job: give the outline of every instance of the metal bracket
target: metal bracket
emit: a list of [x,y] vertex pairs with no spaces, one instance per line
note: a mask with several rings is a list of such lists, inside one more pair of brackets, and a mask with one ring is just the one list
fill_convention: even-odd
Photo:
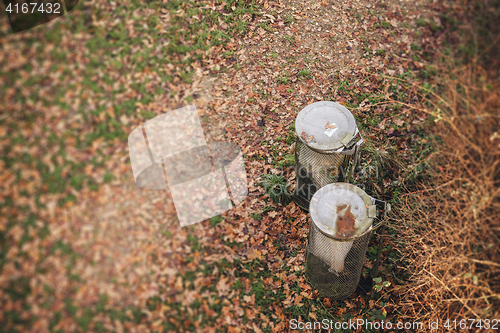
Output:
[[340,142],[343,146],[339,152],[346,155],[351,155],[356,152],[356,148],[359,148],[358,153],[360,152],[362,143],[364,142],[363,137],[362,137],[360,132],[359,132],[354,135],[352,135],[348,133]]
[[382,211],[383,211],[384,219],[391,210],[391,205],[389,204],[385,201],[379,200],[370,196],[371,199],[374,205],[369,207],[371,210],[371,207],[375,207],[373,209],[377,210],[378,209]]
[[[372,201],[376,204],[375,205],[383,206],[384,214],[384,220],[383,222],[378,224],[378,226],[382,226],[379,233],[379,238],[377,256],[375,264],[372,278],[374,278],[378,275],[378,271],[380,263],[381,256],[381,252],[384,238],[383,237],[385,231],[387,214],[391,211],[391,205],[384,201],[373,198],[372,197]],[[374,287],[375,283],[373,280],[370,294],[370,298],[373,298],[374,294]]]
[[381,208],[380,209],[384,211],[384,217],[388,216],[387,215],[391,210],[391,205],[389,204],[385,201],[379,200],[375,198],[371,198],[374,200],[375,205],[376,205]]
[[340,142],[345,148],[349,148],[351,145],[351,141],[353,141],[354,137],[355,136],[350,133],[347,133],[341,141],[340,139]]
[[368,217],[373,218],[377,216],[377,209],[376,205],[372,205],[368,207]]
[[360,165],[360,157],[362,148],[361,144],[363,143],[363,139],[359,133],[358,134],[358,135],[354,137],[353,141],[354,140],[356,140],[359,134],[359,139],[355,145],[353,149],[351,149],[351,155],[354,155],[354,159],[353,159],[351,168],[348,175],[347,180],[349,182],[353,181],[352,177],[354,176],[354,172],[356,168]]

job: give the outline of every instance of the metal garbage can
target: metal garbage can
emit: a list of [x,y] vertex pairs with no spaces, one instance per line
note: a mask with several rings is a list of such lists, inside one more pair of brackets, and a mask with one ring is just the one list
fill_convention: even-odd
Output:
[[374,229],[373,222],[377,214],[376,201],[384,203],[369,196],[360,188],[354,185],[346,183],[335,183],[326,185],[316,192],[311,200],[309,213],[311,220],[306,251],[306,274],[315,288],[324,296],[340,299],[350,296],[355,290],[359,282],[365,258],[365,254],[372,230]]
[[294,200],[302,209],[307,210],[312,197],[318,189],[328,184],[336,182],[348,182],[359,160],[363,140],[356,124],[354,117],[348,109],[336,102],[322,101],[308,105],[300,111],[295,122],[296,137],[295,158],[295,171],[296,183],[294,191]]

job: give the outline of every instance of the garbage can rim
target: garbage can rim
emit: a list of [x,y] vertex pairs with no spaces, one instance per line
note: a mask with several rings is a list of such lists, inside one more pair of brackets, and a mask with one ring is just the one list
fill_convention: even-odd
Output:
[[295,123],[295,127],[297,136],[302,142],[311,148],[318,151],[340,152],[349,148],[360,139],[359,132],[353,115],[346,107],[336,102],[328,101],[320,101],[308,105],[301,110],[297,116]]
[[[314,223],[323,234],[328,237],[340,241],[351,241],[364,236],[367,232],[371,232],[376,215],[373,208],[375,204],[370,196],[360,188],[352,184],[346,183],[333,183],[325,186],[318,190],[313,196],[310,202],[310,209],[311,223]],[[350,197],[352,200],[349,208],[350,210],[352,205],[356,206],[354,217],[356,226],[355,233],[349,237],[338,237],[338,229],[336,224],[338,217],[332,209],[337,208],[338,210],[339,205],[345,204]],[[337,198],[338,202],[332,202],[332,205],[325,208],[325,204],[333,198]],[[365,207],[360,206],[361,201]],[[327,215],[324,214],[329,211]]]

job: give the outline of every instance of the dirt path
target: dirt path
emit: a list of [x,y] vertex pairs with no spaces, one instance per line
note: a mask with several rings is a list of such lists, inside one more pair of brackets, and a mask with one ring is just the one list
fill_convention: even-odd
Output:
[[[218,81],[213,96],[223,100],[214,103],[215,110],[211,119],[225,125],[228,119],[232,120],[230,126],[219,126],[229,132],[229,137],[238,137],[242,147],[253,147],[253,143],[261,141],[260,129],[270,129],[281,126],[287,128],[301,108],[314,101],[327,99],[358,106],[353,112],[358,118],[367,116],[358,111],[369,110],[369,102],[358,99],[364,94],[371,93],[377,96],[384,82],[376,82],[368,75],[377,73],[392,76],[423,67],[423,63],[412,60],[413,29],[410,24],[422,14],[422,10],[411,9],[395,4],[352,2],[333,5],[322,2],[311,4],[300,2],[285,2],[278,4],[270,2],[261,19],[251,24],[249,34],[239,42],[234,57],[238,60],[226,67],[224,73],[213,72]],[[266,138],[273,140],[281,134],[288,134],[277,130],[274,136]],[[289,147],[280,146],[280,152],[287,151]],[[250,139],[248,130],[257,132]],[[269,119],[267,126],[256,124],[264,122]],[[375,108],[380,112],[386,108]]]

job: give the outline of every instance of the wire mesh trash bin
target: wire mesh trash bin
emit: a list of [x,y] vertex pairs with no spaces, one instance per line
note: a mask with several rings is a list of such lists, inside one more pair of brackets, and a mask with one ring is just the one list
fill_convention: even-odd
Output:
[[338,103],[327,101],[321,101],[309,105],[300,111],[295,122],[295,128],[297,136],[295,150],[295,171],[296,183],[294,193],[294,200],[302,209],[307,210],[312,197],[319,188],[334,182],[348,182],[359,159],[363,140],[356,125],[354,117],[348,109]]
[[373,221],[377,214],[376,200],[368,195],[360,188],[348,183],[333,183],[325,186],[315,193],[310,203],[310,212],[311,221],[306,252],[306,275],[317,290],[324,296],[340,299],[350,296],[355,290],[359,282],[364,262],[367,245],[373,228]]

